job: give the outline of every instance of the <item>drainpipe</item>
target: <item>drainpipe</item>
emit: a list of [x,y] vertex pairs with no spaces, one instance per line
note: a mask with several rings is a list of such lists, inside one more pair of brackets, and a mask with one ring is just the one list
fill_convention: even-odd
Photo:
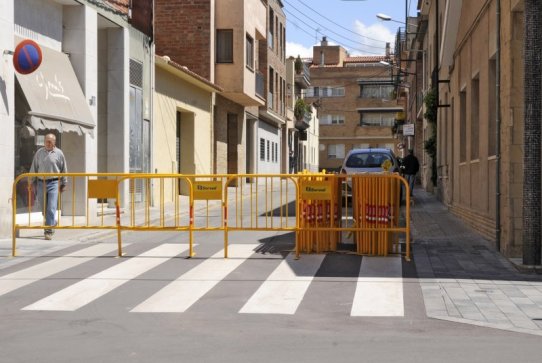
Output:
[[501,193],[500,186],[501,164],[501,141],[500,137],[501,119],[501,101],[500,97],[501,77],[500,57],[501,45],[501,0],[497,0],[496,3],[496,56],[496,132],[496,193],[496,211],[495,222],[496,232],[495,236],[496,240],[496,247],[497,251],[501,252],[501,199],[500,201]]

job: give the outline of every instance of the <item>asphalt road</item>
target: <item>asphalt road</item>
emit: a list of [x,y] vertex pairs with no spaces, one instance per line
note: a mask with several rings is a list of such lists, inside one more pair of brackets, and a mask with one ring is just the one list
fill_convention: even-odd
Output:
[[[208,232],[195,234],[196,257],[186,259],[187,233],[157,233],[137,232],[124,235],[126,257],[116,258],[114,240],[74,245],[52,253],[0,269],[0,362],[331,362],[510,362],[539,362],[541,337],[427,318],[415,263],[399,260],[400,274],[398,279],[389,277],[386,270],[364,271],[365,275],[377,280],[375,284],[401,286],[401,298],[392,297],[384,305],[377,294],[368,300],[356,295],[358,280],[364,265],[371,265],[370,258],[346,253],[329,254],[318,259],[305,255],[298,261],[291,259],[292,235],[267,232],[244,232],[230,234],[231,255],[226,264],[221,257],[223,245],[222,233]],[[281,287],[289,289],[281,302],[273,302],[265,295],[265,287],[282,295]],[[85,257],[81,251],[89,247],[106,251],[96,257]],[[369,316],[374,311],[390,311],[390,316]],[[368,313],[364,316],[353,316],[354,306]],[[9,291],[13,283],[22,285]]]

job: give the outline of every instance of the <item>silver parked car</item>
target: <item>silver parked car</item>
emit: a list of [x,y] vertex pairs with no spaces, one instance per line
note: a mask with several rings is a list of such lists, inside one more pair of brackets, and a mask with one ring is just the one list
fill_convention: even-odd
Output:
[[392,165],[389,171],[392,172],[399,172],[399,164],[397,159],[392,150],[387,148],[367,148],[365,149],[354,149],[348,152],[342,164],[341,173],[348,174],[353,174],[367,172],[383,172],[382,164],[388,159]]
[[[362,149],[353,149],[349,151],[344,160],[340,172],[342,174],[353,175],[351,174],[378,172],[383,172],[382,164],[388,159],[391,163],[390,172],[399,172],[400,165],[395,155],[391,149],[385,148],[364,148]],[[349,178],[346,182],[345,190],[343,188],[343,195],[351,198],[351,179]]]

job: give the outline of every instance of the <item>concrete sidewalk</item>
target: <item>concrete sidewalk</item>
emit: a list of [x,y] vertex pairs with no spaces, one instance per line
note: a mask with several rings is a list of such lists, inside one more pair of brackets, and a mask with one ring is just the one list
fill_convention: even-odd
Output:
[[418,276],[423,293],[427,315],[432,318],[538,335],[542,335],[542,276],[529,273],[522,273],[508,260],[495,250],[493,243],[487,240],[463,223],[432,195],[417,188],[414,197],[416,202],[412,209],[413,254]]

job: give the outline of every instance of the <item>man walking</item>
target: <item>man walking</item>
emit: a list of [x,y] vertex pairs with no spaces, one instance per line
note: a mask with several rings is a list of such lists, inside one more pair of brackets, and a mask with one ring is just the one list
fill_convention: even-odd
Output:
[[415,177],[419,170],[419,162],[417,158],[413,154],[413,150],[409,148],[408,154],[403,160],[402,167],[402,171],[404,175],[408,182],[410,190],[410,196],[412,198],[415,179]]
[[[56,220],[55,220],[58,204],[58,195],[64,191],[67,181],[67,177],[53,176],[38,177],[36,183],[36,192],[40,206],[45,214],[45,226],[56,226]],[[56,136],[52,133],[45,135],[44,147],[40,148],[34,156],[29,173],[51,173],[58,174],[67,172],[67,164],[63,153],[60,149],[56,147]],[[44,235],[46,240],[51,240],[54,233],[54,229],[48,228],[44,230]]]

